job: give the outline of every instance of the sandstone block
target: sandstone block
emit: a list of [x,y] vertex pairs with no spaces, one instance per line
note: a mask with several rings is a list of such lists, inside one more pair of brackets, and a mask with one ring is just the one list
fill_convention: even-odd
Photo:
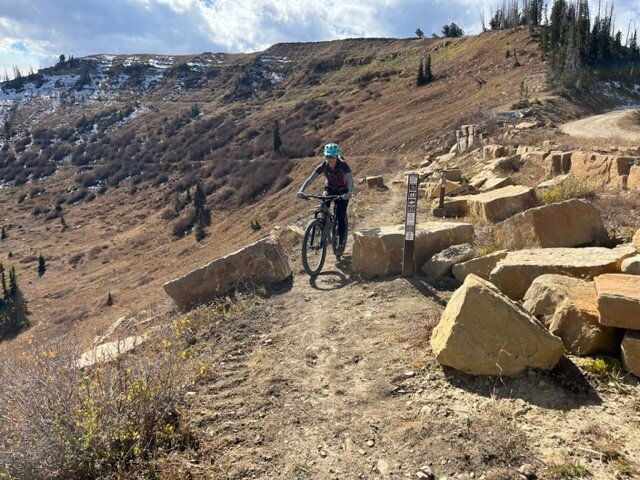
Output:
[[[401,273],[404,238],[404,225],[370,228],[357,231],[353,234],[353,251],[352,260],[354,273],[367,277],[377,277]],[[427,222],[416,227],[415,246],[415,264],[419,266],[424,265],[429,258],[450,246],[473,242],[474,232],[473,225],[466,223],[438,222]]]
[[484,182],[480,188],[480,192],[485,192],[494,190],[502,188],[507,186],[514,185],[514,181],[509,177],[494,177],[488,179]]
[[483,256],[471,259],[471,260],[453,265],[452,272],[455,278],[460,281],[464,281],[467,276],[471,274],[478,276],[486,280],[489,280],[491,271],[494,269],[498,261],[506,257],[508,252],[505,250],[500,250],[502,251],[493,252]]
[[611,182],[612,159],[608,155],[591,152],[574,152],[571,156],[571,171],[573,175],[583,178],[591,185],[602,188]]
[[366,177],[366,183],[368,188],[371,189],[379,188],[383,188],[385,187],[384,180],[382,176],[369,176],[371,177]]
[[635,234],[632,241],[633,245],[639,253],[640,251],[640,228]]
[[624,274],[606,274],[595,277],[595,282],[597,297],[597,307],[600,314],[600,323],[605,326],[630,329],[635,330],[640,330],[640,276]]
[[522,186],[508,186],[503,188],[471,196],[466,197],[469,204],[469,211],[479,219],[486,222],[495,223],[502,221],[519,212],[538,206],[539,202],[533,188]]
[[640,164],[631,166],[627,179],[627,188],[631,190],[640,190]]
[[[443,208],[440,216],[449,217],[457,217],[466,215],[469,211],[469,207],[468,196],[458,196],[460,197],[445,198]],[[435,212],[439,207],[439,199],[437,199],[432,202],[432,213],[437,216]]]
[[494,242],[498,247],[512,250],[528,248],[569,247],[592,244],[607,237],[607,233],[599,212],[592,204],[583,200],[573,199],[566,201],[530,209],[515,215],[494,226],[493,231]]
[[539,190],[542,190],[550,188],[554,188],[559,186],[566,181],[567,181],[573,177],[569,172],[569,174],[561,175],[556,176],[539,184],[536,188]]
[[239,283],[245,282],[264,285],[279,283],[291,276],[291,270],[282,246],[276,237],[269,235],[231,254],[218,258],[203,266],[181,277],[166,283],[164,287],[165,291],[176,303],[180,308],[185,309],[210,301],[232,289]]
[[462,286],[451,297],[430,339],[432,349],[439,363],[473,375],[515,375],[530,367],[549,370],[556,366],[563,354],[563,345],[561,339],[551,334],[532,316],[516,303],[505,296],[492,284],[474,275],[469,275]]
[[618,354],[621,338],[621,331],[614,328],[602,326],[599,322],[599,314],[596,304],[596,292],[594,282],[561,275],[549,274],[536,278],[526,293],[523,302],[523,307],[536,317],[543,321],[551,333],[561,338],[566,348],[570,353],[581,356],[599,353],[609,355]]
[[590,247],[586,248],[559,248],[529,249],[511,252],[503,259],[499,261],[491,273],[490,279],[501,291],[514,300],[521,300],[533,281],[538,277],[544,274],[558,274],[581,278],[590,279],[602,274],[620,272],[622,261],[626,258],[635,254],[634,248],[628,247],[618,247],[614,249],[610,249],[599,247]]
[[634,275],[640,275],[640,254],[632,257],[628,258],[623,261],[621,269],[622,273]]
[[487,145],[483,147],[483,154],[485,160],[490,160],[499,158],[503,156],[505,151],[503,146],[499,145]]
[[282,246],[285,250],[290,250],[298,247],[301,245],[304,234],[304,230],[298,226],[292,225],[286,227],[279,232],[278,231],[277,237],[280,242]]
[[621,354],[623,365],[627,370],[637,377],[640,377],[640,331],[627,330],[623,339],[621,347]]
[[454,245],[447,248],[431,257],[424,265],[422,268],[423,272],[429,277],[434,279],[438,279],[450,273],[453,265],[472,259],[475,255],[475,252],[471,244],[463,244],[461,245]]
[[546,174],[551,177],[568,173],[571,168],[571,160],[572,152],[566,152],[552,151],[545,159],[546,164],[545,167]]

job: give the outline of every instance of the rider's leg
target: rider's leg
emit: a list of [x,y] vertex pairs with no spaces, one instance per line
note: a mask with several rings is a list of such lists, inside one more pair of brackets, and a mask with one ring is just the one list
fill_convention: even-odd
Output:
[[345,236],[346,232],[346,216],[348,201],[340,198],[335,200],[336,210],[335,210],[338,226],[338,230],[339,243],[342,247],[346,244],[346,240]]

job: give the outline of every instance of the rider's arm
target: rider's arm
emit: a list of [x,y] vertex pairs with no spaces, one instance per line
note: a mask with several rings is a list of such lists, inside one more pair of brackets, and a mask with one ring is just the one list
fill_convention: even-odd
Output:
[[344,194],[343,193],[343,198],[348,199],[352,197],[354,195],[355,191],[355,183],[353,177],[352,172],[348,171],[350,172],[346,173],[346,177],[348,182],[348,192]]
[[306,180],[301,187],[298,193],[304,193],[305,189],[309,187],[315,180],[318,176],[318,174],[314,171]]

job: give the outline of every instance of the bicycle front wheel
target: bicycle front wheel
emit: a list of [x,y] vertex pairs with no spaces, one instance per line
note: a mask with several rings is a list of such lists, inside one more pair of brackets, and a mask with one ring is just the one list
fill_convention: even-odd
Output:
[[318,219],[314,219],[306,226],[302,244],[301,259],[304,270],[311,276],[315,276],[319,274],[325,262],[327,248],[327,244],[322,226],[322,222]]

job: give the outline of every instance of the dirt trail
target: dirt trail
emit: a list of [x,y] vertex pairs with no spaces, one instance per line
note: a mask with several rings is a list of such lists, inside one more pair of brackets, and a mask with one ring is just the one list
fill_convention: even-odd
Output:
[[627,129],[622,123],[637,109],[624,109],[622,110],[617,110],[603,114],[585,118],[562,125],[560,128],[562,132],[571,136],[583,138],[611,138],[622,139],[632,141],[640,141],[640,129]]
[[[422,466],[430,466],[438,479],[469,478],[483,479],[518,478],[517,469],[527,462],[537,469],[539,478],[552,479],[552,465],[584,464],[594,479],[610,479],[625,468],[635,468],[635,459],[640,458],[640,420],[637,414],[638,386],[624,381],[610,385],[604,380],[585,379],[569,361],[554,373],[533,372],[514,378],[471,377],[437,366],[428,346],[428,335],[453,291],[442,285],[440,290],[420,280],[363,281],[351,275],[349,250],[338,264],[330,254],[323,272],[314,282],[303,273],[295,251],[290,253],[294,274],[293,282],[267,298],[248,297],[238,303],[239,313],[210,327],[217,340],[208,357],[211,374],[188,398],[192,430],[196,431],[201,448],[172,467],[179,478],[244,479],[371,479],[416,478]],[[397,207],[403,193],[399,189],[380,193],[382,210],[369,212],[389,219],[387,209]],[[597,456],[605,442],[624,459],[619,464],[610,457]]]

